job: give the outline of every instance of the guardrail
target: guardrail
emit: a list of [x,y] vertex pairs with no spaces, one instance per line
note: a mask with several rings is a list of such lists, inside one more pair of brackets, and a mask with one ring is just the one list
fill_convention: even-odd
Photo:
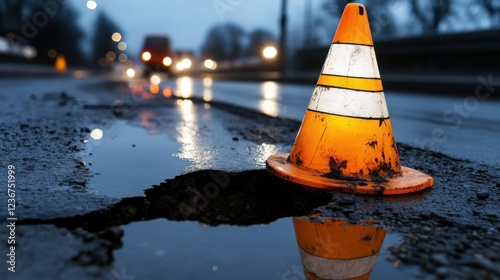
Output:
[[[412,73],[464,74],[493,73],[500,73],[500,30],[483,31],[425,36],[375,41],[374,45],[379,66],[381,72]],[[322,66],[330,46],[323,47],[299,50],[295,56],[295,69],[303,71],[318,71]]]

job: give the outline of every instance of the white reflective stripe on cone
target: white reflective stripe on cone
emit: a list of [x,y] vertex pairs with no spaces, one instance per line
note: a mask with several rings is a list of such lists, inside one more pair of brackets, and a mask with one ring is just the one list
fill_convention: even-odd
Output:
[[388,118],[389,115],[385,99],[384,92],[369,92],[346,89],[320,86],[319,85],[314,89],[312,97],[308,106],[308,109],[315,111],[332,114],[351,117],[370,118]]
[[308,253],[299,247],[303,265],[305,270],[321,279],[350,279],[364,275],[370,272],[374,266],[376,261],[377,255],[353,259],[331,259],[319,257]]
[[373,46],[350,44],[333,43],[331,46],[323,67],[322,74],[336,75],[356,77],[373,78],[380,78],[378,66]]

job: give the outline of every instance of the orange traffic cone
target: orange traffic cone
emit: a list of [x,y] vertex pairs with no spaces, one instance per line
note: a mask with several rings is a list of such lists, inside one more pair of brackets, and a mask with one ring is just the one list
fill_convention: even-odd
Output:
[[66,72],[67,68],[66,60],[65,59],[64,55],[60,54],[62,55],[58,55],[55,62],[55,70],[58,72]]
[[385,238],[386,230],[381,227],[367,224],[350,224],[344,220],[333,219],[318,217],[310,218],[312,217],[294,217],[293,222],[305,275],[307,280],[328,279],[369,279],[370,274],[375,264],[377,256],[381,248]]
[[400,194],[418,191],[433,185],[433,178],[420,172],[400,165],[400,161],[393,133],[376,59],[366,11],[364,5],[351,3],[346,6],[321,73],[306,112],[300,129],[290,154],[277,154],[268,158],[267,167],[270,172],[287,180],[314,187],[328,189],[337,189],[341,191],[368,194]]

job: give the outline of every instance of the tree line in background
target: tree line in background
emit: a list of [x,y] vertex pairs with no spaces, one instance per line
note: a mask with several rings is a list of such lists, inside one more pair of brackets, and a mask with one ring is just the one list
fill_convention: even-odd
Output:
[[201,47],[202,58],[207,58],[214,59],[218,61],[229,60],[233,60],[241,57],[260,56],[263,48],[270,45],[275,46],[275,36],[270,32],[263,29],[257,29],[249,33],[246,33],[243,28],[233,23],[218,24],[210,28]]
[[[321,10],[316,16],[312,16],[306,7],[304,36],[303,45],[307,47],[323,44],[322,38],[328,38],[333,36],[338,21],[346,4],[350,2],[358,2],[364,4],[367,9],[373,37],[381,36],[435,34],[437,33],[500,28],[500,0],[361,0],[357,1],[341,0],[322,0]],[[311,0],[305,0],[307,5],[311,5]]]
[[[297,26],[292,26],[288,42],[293,44],[290,49],[321,46],[328,43],[334,35],[339,20],[346,4],[356,2],[364,4],[367,9],[373,37],[405,35],[434,34],[444,32],[453,32],[470,30],[500,28],[500,0],[361,0],[357,1],[341,0],[322,0],[319,11],[313,13],[312,8],[313,0],[304,0],[305,9],[292,15],[296,17],[303,13],[303,27]],[[229,60],[250,55],[258,55],[263,46],[267,44],[272,44],[276,41],[270,32],[263,30],[257,30],[247,35],[243,28],[233,23],[217,24],[209,29],[204,42],[201,47],[202,56],[222,60]]]
[[[54,55],[63,53],[69,65],[90,66],[98,66],[99,58],[104,58],[109,51],[118,53],[117,44],[111,40],[111,35],[119,30],[118,26],[103,13],[98,15],[93,32],[94,36],[88,38],[81,26],[78,25],[78,13],[67,1],[57,0],[1,0],[0,5],[0,36],[5,37],[13,44],[27,44],[32,46],[37,50],[37,55],[34,60],[41,63],[54,63]],[[92,41],[90,53],[83,51],[82,42],[88,39]]]

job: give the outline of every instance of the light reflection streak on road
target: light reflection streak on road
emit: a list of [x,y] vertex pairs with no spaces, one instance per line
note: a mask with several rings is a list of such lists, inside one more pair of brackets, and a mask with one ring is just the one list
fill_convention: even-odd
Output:
[[259,110],[263,113],[276,118],[279,114],[279,109],[280,107],[277,101],[279,94],[279,88],[277,82],[268,81],[261,84],[261,90],[262,98],[259,102]]
[[177,141],[181,144],[180,151],[176,156],[182,159],[185,159],[198,165],[204,166],[213,161],[213,152],[206,148],[203,142],[203,138],[200,134],[200,130],[198,118],[194,107],[195,105],[190,99],[186,99],[184,100],[177,100],[177,104],[182,121],[179,122],[176,126],[176,130],[178,134]]

